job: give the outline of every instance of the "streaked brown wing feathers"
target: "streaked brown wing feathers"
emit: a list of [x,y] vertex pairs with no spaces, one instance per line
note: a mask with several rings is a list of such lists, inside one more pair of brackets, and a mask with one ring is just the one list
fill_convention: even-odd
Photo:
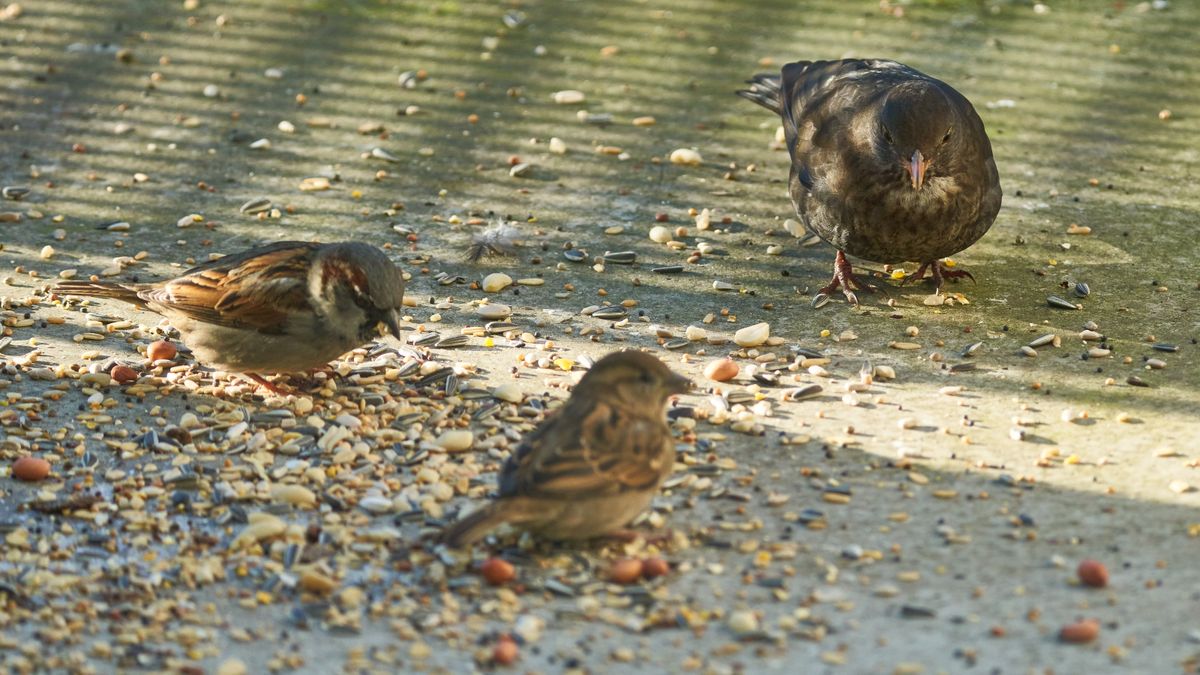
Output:
[[617,494],[629,490],[646,490],[657,484],[664,469],[664,463],[673,461],[668,452],[672,441],[659,421],[602,403],[598,403],[581,419],[572,420],[561,412],[553,425],[534,437],[518,458],[516,482],[513,486],[518,494],[541,497],[578,498]]
[[216,260],[188,271],[183,275],[142,294],[145,299],[197,320],[220,325],[255,329],[265,332],[281,332],[289,313],[310,309],[306,286],[308,267],[315,244],[300,242],[280,242]]

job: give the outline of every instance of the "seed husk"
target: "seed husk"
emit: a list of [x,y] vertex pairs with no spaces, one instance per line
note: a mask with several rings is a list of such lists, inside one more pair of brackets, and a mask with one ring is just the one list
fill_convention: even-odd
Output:
[[819,309],[827,305],[830,301],[830,297],[824,293],[817,293],[812,299],[809,306],[813,309]]
[[619,251],[617,252],[607,252],[601,257],[604,262],[616,264],[631,264],[636,261],[637,255],[635,251]]
[[1082,309],[1082,305],[1078,305],[1056,295],[1049,295],[1046,299],[1048,306],[1055,308],[1073,310],[1078,310]]
[[665,266],[655,267],[651,269],[651,273],[662,274],[675,274],[682,273],[685,268],[681,265],[671,265]]
[[259,197],[250,200],[242,204],[239,208],[239,212],[245,214],[252,215],[271,210],[272,200],[266,197]]
[[1163,352],[1178,352],[1179,350],[1178,345],[1167,343],[1156,343],[1152,345],[1152,349]]
[[628,316],[628,312],[624,308],[613,306],[615,307],[604,307],[591,313],[591,316],[598,319],[609,320],[619,320]]
[[1090,287],[1084,282],[1077,282],[1074,286],[1073,290],[1075,295],[1082,298],[1087,297],[1090,293]]
[[819,395],[823,389],[821,385],[815,384],[811,384],[788,390],[783,393],[784,400],[791,401],[799,401]]
[[432,345],[435,348],[447,349],[461,347],[467,345],[469,342],[469,336],[465,335],[455,335],[440,339]]
[[1044,346],[1052,343],[1056,337],[1054,333],[1049,333],[1038,337],[1028,343],[1028,347],[1034,348]]

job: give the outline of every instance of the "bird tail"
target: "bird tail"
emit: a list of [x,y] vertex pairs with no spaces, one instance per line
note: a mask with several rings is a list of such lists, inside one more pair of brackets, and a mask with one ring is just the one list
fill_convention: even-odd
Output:
[[758,74],[746,81],[751,87],[735,92],[740,96],[754,102],[763,107],[777,114],[781,112],[780,98],[781,86],[780,75]]
[[139,295],[139,288],[135,286],[113,282],[97,281],[64,281],[57,284],[53,290],[56,295],[69,295],[110,298],[142,306],[144,302]]
[[438,539],[451,548],[464,548],[473,544],[481,539],[494,529],[510,521],[511,512],[503,506],[502,502],[493,502],[474,511],[445,528]]

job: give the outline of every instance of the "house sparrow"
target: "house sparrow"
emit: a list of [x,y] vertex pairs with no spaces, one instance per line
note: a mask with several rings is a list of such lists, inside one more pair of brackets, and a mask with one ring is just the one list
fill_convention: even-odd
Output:
[[114,298],[163,315],[178,331],[199,362],[221,370],[243,373],[272,389],[257,373],[296,372],[317,368],[376,337],[380,322],[397,336],[404,286],[402,273],[379,248],[358,242],[328,244],[286,241],[246,250],[193,268],[176,278],[149,284],[96,281],[66,281],[55,286],[56,294]]
[[928,268],[939,291],[946,277],[971,277],[964,271],[947,269],[941,259],[966,249],[988,231],[1000,208],[1002,192],[988,136],[979,117],[968,100],[949,85],[893,60],[801,61],[784,66],[780,75],[759,75],[750,80],[751,88],[736,93],[780,115],[792,163],[788,188],[796,211],[810,231],[837,249],[832,281],[820,291],[827,294],[841,287],[848,301],[858,304],[851,285],[870,289],[855,277],[845,254],[881,263],[916,261],[922,264],[913,279],[922,279]]
[[691,381],[674,373],[658,359],[642,352],[616,352],[601,359],[584,375],[563,407],[527,436],[503,465],[499,478],[499,495],[495,500],[454,523],[442,533],[442,540],[453,548],[468,546],[505,523],[551,539],[564,540],[592,538],[619,530],[644,510],[673,468],[675,457],[674,440],[662,414],[670,396],[688,391]]

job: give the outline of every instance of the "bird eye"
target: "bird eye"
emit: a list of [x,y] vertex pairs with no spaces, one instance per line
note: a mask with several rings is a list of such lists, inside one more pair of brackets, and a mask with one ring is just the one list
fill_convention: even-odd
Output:
[[890,131],[884,128],[883,132],[884,140],[890,144],[894,144],[894,139]]
[[951,137],[951,130],[947,130],[942,140],[942,143],[945,143],[949,141]]

